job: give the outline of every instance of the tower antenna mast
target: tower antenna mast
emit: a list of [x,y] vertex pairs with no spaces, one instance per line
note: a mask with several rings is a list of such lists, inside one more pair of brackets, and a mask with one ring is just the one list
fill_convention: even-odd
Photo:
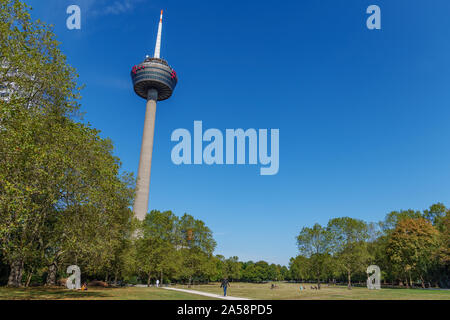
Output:
[[162,26],[163,10],[161,10],[160,19],[158,29],[157,37],[154,54],[154,58],[160,58],[161,40],[162,30]]

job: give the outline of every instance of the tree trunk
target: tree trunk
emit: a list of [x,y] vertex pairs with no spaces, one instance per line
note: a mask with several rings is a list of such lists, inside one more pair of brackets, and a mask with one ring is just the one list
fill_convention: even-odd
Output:
[[163,282],[163,270],[161,270],[160,279],[160,286],[162,286]]
[[8,278],[8,282],[7,286],[13,287],[17,287],[21,286],[22,275],[23,269],[23,261],[19,260],[15,260],[10,266],[10,273]]
[[148,275],[147,286],[150,287],[151,281],[151,274],[149,273]]
[[29,283],[30,284],[33,273],[34,272],[30,272],[28,275],[27,280],[25,286],[25,287],[29,287]]
[[115,272],[114,281],[114,285],[117,285],[118,271]]
[[109,279],[109,273],[108,272],[106,273],[105,282],[107,283]]
[[56,286],[57,265],[54,261],[52,264],[48,266],[48,272],[46,282],[46,286]]
[[351,287],[351,273],[352,272],[348,271],[348,288],[350,291]]
[[188,288],[192,287],[191,286],[192,276],[189,276]]

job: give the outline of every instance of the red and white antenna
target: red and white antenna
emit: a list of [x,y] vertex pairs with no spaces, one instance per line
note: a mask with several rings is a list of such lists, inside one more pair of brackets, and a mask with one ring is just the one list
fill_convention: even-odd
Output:
[[154,58],[160,58],[161,41],[162,27],[163,10],[161,10],[160,20],[159,22],[157,38],[155,48],[154,54]]

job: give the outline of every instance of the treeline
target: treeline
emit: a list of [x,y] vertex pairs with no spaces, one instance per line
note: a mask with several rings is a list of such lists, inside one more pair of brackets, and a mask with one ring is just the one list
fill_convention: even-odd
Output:
[[254,282],[256,283],[268,281],[282,281],[290,279],[288,267],[277,264],[270,264],[265,261],[259,261],[255,262],[251,261],[244,262],[238,261],[238,257],[231,257],[227,259],[220,255],[218,255],[214,258],[218,259],[216,263],[217,269],[215,276],[210,280],[219,281],[220,279],[227,278],[232,281]]
[[177,217],[170,211],[161,212],[153,209],[146,217],[139,229],[139,237],[133,241],[127,251],[124,278],[127,283],[153,283],[158,279],[162,283],[203,283],[213,281],[220,281],[225,278],[235,281],[260,282],[274,280],[282,281],[288,279],[289,271],[287,267],[268,263],[264,261],[252,262],[253,261],[243,262],[236,256],[226,259],[223,255],[212,255],[216,244],[211,231],[201,220],[197,220],[186,214],[181,217]]
[[28,7],[19,0],[0,1],[0,83],[9,93],[7,99],[0,99],[0,283],[11,286],[46,285],[52,286],[67,277],[66,268],[73,263],[81,268],[83,280],[98,279],[113,282],[147,282],[153,277],[167,278],[190,282],[194,277],[208,277],[214,262],[211,258],[215,245],[211,232],[202,222],[186,214],[179,218],[168,212],[152,212],[143,223],[136,221],[130,209],[133,200],[135,180],[131,174],[120,173],[121,162],[114,155],[111,141],[101,138],[98,131],[81,122],[79,111],[80,90],[76,82],[78,76],[61,52],[51,27],[39,21],[31,20]]
[[[204,222],[186,214],[180,217],[176,216],[170,211],[161,212],[154,209],[148,214],[143,222],[135,221],[131,223],[124,222],[123,234],[115,239],[114,245],[95,246],[88,254],[81,255],[74,251],[66,255],[62,255],[56,260],[52,259],[46,260],[26,260],[22,267],[22,273],[15,283],[7,282],[11,286],[63,285],[67,277],[66,268],[72,264],[76,264],[82,269],[82,282],[88,282],[92,280],[101,280],[111,285],[140,284],[153,284],[158,280],[162,283],[175,283],[192,284],[205,283],[213,281],[220,281],[225,278],[235,281],[257,282],[290,280],[288,267],[268,263],[264,261],[252,262],[242,262],[236,257],[226,258],[220,255],[213,255],[216,244],[211,231]],[[92,230],[85,230],[86,239],[94,242],[83,243],[87,251],[90,244],[105,240]],[[7,271],[14,274],[13,267],[0,263],[0,271],[4,271],[3,284],[6,284]],[[39,255],[37,246],[34,254]],[[56,238],[62,234],[55,234]],[[52,246],[50,251],[55,252]],[[80,243],[77,248],[82,248]]]
[[381,268],[381,282],[408,287],[414,286],[429,287],[450,287],[450,210],[441,203],[437,203],[422,212],[413,210],[395,211],[388,213],[383,221],[376,223],[367,223],[361,220],[346,217],[331,219],[325,227],[317,224],[310,228],[305,226],[300,232],[297,239],[300,255],[290,260],[290,277],[294,280],[315,280],[319,285],[321,281],[332,282],[338,281],[347,283],[350,289],[352,281],[363,281],[367,279],[366,268],[373,263]]
[[132,230],[132,215],[129,208],[132,203],[134,178],[129,174],[120,174],[120,160],[112,155],[113,147],[109,140],[100,138],[98,131],[73,119],[79,119],[79,88],[76,83],[77,75],[74,69],[68,65],[50,26],[38,21],[32,21],[26,5],[19,1],[0,1],[0,84],[10,92],[8,99],[0,99],[0,259],[3,265],[0,269],[3,274],[7,273],[7,285],[14,286],[30,283],[34,274],[45,273],[45,282],[49,285],[55,284],[58,273],[68,264],[79,264],[86,272],[93,273],[114,270],[124,240],[130,237]]
[[181,282],[190,284],[194,281],[208,281],[214,273],[214,260],[213,254],[216,244],[211,231],[204,222],[186,214],[179,218],[170,211],[161,212],[154,209],[148,214],[143,222],[139,225],[136,237],[130,242],[125,254],[124,265],[122,277],[127,283],[145,283],[149,284],[158,279],[163,283],[172,282]]

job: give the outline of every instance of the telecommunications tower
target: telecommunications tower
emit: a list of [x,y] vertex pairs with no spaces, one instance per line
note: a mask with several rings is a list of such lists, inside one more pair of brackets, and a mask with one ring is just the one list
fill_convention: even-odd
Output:
[[162,23],[163,10],[161,12],[156,43],[153,57],[146,56],[145,60],[140,64],[133,66],[131,73],[132,81],[135,93],[142,98],[146,99],[146,112],[142,142],[135,197],[133,210],[135,217],[142,221],[146,216],[148,208],[149,192],[154,134],[157,101],[162,101],[170,98],[176,86],[178,80],[176,72],[165,60],[160,58]]

